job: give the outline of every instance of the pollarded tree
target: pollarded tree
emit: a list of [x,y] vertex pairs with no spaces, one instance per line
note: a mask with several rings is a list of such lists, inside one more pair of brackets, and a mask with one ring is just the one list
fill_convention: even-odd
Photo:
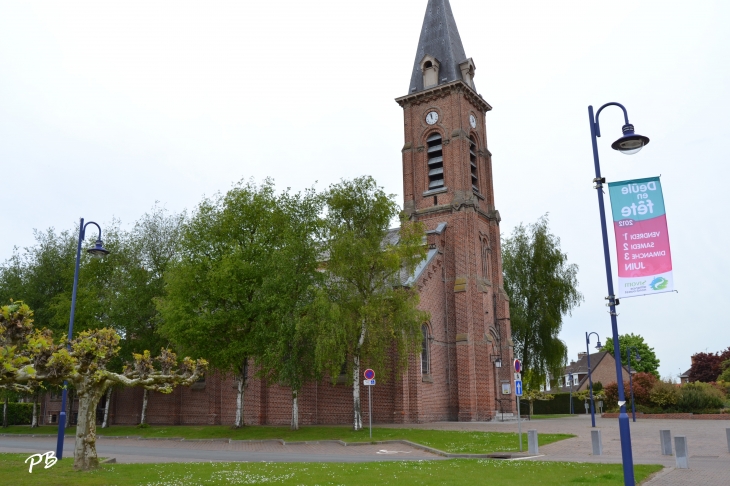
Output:
[[[148,353],[135,356],[134,362],[126,367],[123,374],[107,371],[106,366],[119,350],[119,336],[113,329],[107,328],[81,332],[67,346],[62,343],[54,343],[51,331],[34,329],[32,322],[32,311],[24,304],[19,302],[0,308],[0,386],[21,386],[42,380],[52,384],[60,384],[67,380],[75,386],[79,400],[78,420],[74,452],[74,468],[79,469],[89,469],[99,467],[95,445],[96,439],[96,406],[108,387],[116,384],[124,386],[138,386],[170,394],[175,386],[193,384],[204,372],[208,364],[203,360],[194,361],[186,357],[178,366],[175,354],[164,349],[159,357],[153,360]],[[154,361],[159,362],[159,370],[155,369]]]
[[559,238],[549,232],[547,214],[530,226],[518,225],[509,238],[505,238],[502,245],[504,287],[510,299],[510,310],[512,337],[515,344],[515,356],[520,356],[525,370],[525,379],[533,389],[545,382],[546,376],[560,376],[567,357],[567,346],[558,336],[562,327],[563,317],[582,301],[583,297],[578,290],[577,265],[568,263],[567,255],[561,251]]
[[[393,241],[386,241],[389,225],[400,213],[392,195],[387,196],[371,177],[362,177],[330,186],[326,194],[327,210],[324,248],[326,260],[326,278],[319,295],[320,328],[317,334],[317,359],[320,367],[328,372],[333,379],[339,375],[343,362],[352,381],[353,391],[353,429],[359,431],[362,427],[360,396],[360,371],[363,361],[381,370],[386,377],[395,364],[397,371],[406,366],[408,353],[420,353],[421,325],[429,319],[428,313],[418,310],[419,296],[415,290],[402,286],[402,275],[410,275],[426,255],[423,225],[402,219],[398,237]],[[395,352],[396,360],[391,359],[391,352]]]
[[521,400],[529,402],[529,414],[530,416],[534,415],[533,408],[535,401],[548,401],[554,399],[554,395],[550,394],[544,392],[534,388],[532,388],[523,390],[523,394]]

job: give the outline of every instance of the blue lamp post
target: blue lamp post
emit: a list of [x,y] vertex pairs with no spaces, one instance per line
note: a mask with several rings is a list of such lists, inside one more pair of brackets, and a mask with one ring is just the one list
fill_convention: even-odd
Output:
[[[93,225],[97,227],[99,234],[94,246],[86,251],[96,258],[101,258],[105,256],[110,252],[103,248],[102,233],[100,226],[94,222],[89,222],[84,225],[84,219],[80,218],[80,229],[77,249],[73,287],[68,336],[68,343],[67,345],[70,351],[70,342],[72,338],[78,284],[79,268],[82,242],[85,238],[85,230],[88,225]],[[67,382],[64,381],[62,395],[61,410],[59,416],[59,422],[57,443],[56,456],[59,460],[63,458],[63,452],[64,436],[66,420]]]
[[631,346],[626,349],[627,359],[627,363],[630,381],[630,389],[632,412],[632,416],[633,422],[636,422],[635,405],[634,397],[632,380],[631,359],[631,351],[633,350],[635,354],[635,359],[637,362],[641,360],[636,347]]
[[[627,112],[624,106],[618,103],[612,102],[600,107],[594,116],[593,106],[588,107],[595,173],[594,181],[598,199],[608,294],[606,298],[610,311],[614,349],[617,383],[623,383],[623,377],[618,335],[616,306],[619,303],[614,294],[609,246],[603,194],[603,185],[606,179],[601,176],[597,145],[597,139],[600,135],[600,128],[598,119],[602,110],[609,106],[618,106],[623,111],[625,123],[622,128],[623,136],[612,144],[612,148],[628,155],[636,153],[649,143],[649,138],[634,133],[634,126],[629,123]],[[624,483],[628,486],[634,486],[635,484],[629,422],[625,404],[625,395],[623,386],[618,386],[620,412],[619,417],[619,426],[624,477]]]
[[597,333],[593,332],[590,333],[586,332],[586,344],[588,377],[589,383],[590,406],[592,425],[592,427],[595,427],[595,410],[593,392],[592,378],[591,374],[590,353],[589,347],[590,341],[590,336],[595,334],[597,338],[596,350],[601,348],[600,336]]

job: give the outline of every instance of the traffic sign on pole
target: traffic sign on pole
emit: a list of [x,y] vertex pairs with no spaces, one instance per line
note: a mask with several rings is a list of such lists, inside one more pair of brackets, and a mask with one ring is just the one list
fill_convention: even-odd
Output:
[[370,369],[366,369],[364,372],[364,378],[368,380],[371,380],[375,378],[375,375],[374,370]]
[[365,386],[371,386],[376,384],[376,380],[374,379],[366,379],[362,381]]
[[515,383],[515,395],[518,396],[522,396],[523,394],[522,385],[522,381],[520,380],[516,380]]
[[515,359],[514,362],[514,368],[515,372],[520,373],[521,373],[522,367],[521,362],[519,359]]

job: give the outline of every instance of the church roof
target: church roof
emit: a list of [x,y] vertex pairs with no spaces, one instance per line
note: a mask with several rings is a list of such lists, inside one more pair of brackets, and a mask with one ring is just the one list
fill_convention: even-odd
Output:
[[467,60],[465,53],[450,5],[449,0],[429,0],[420,36],[410,84],[408,90],[409,94],[424,90],[423,79],[420,64],[426,54],[435,57],[440,64],[438,85],[462,79],[459,64]]

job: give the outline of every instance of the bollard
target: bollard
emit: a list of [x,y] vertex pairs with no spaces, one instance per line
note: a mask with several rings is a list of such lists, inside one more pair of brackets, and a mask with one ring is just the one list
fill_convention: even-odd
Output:
[[726,428],[726,432],[728,447],[728,452],[730,452],[730,428]]
[[537,430],[528,430],[528,453],[536,455],[538,454],[538,435]]
[[591,430],[592,447],[594,456],[602,455],[602,448],[601,429]]
[[686,436],[675,436],[675,449],[676,469],[689,469],[688,460],[688,447],[687,440]]
[[669,455],[669,456],[673,455],[672,449],[671,436],[671,430],[660,430],[660,437],[661,451],[662,455]]

